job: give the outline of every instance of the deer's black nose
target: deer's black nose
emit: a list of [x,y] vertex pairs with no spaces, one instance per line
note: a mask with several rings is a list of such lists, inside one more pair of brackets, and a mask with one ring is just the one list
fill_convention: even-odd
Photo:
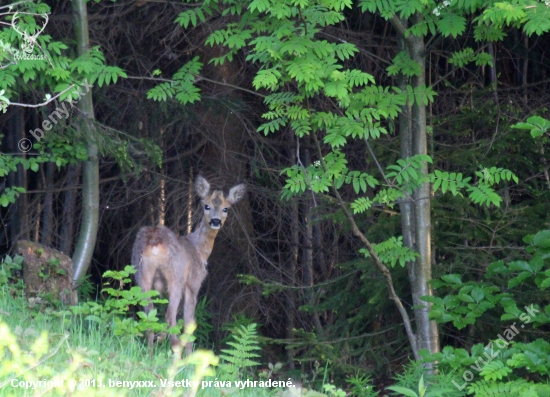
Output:
[[215,218],[210,221],[210,225],[214,227],[220,227],[221,225],[221,220],[217,218]]

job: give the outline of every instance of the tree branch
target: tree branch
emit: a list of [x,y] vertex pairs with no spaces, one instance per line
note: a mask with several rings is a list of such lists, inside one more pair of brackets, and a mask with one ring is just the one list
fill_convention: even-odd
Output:
[[389,20],[392,25],[396,30],[399,35],[404,39],[405,39],[406,35],[406,28],[403,24],[398,16],[394,14],[390,20]]
[[74,83],[67,88],[48,100],[44,102],[37,104],[28,104],[13,102],[9,102],[8,106],[12,105],[15,106],[32,108],[36,108],[44,106],[50,103],[59,97],[64,93],[68,91],[73,88],[75,85]]
[[[351,225],[353,234],[360,239],[360,240],[367,249],[375,265],[384,277],[390,294],[390,298],[394,301],[403,320],[405,328],[411,347],[415,359],[417,362],[420,358],[415,334],[413,332],[411,322],[407,312],[395,291],[391,274],[388,268],[381,261],[370,242],[360,230],[355,221],[353,216],[347,207],[339,192],[332,182],[332,189],[341,208]],[[312,133],[322,167],[326,172],[327,168],[322,153],[319,142],[315,133]]]

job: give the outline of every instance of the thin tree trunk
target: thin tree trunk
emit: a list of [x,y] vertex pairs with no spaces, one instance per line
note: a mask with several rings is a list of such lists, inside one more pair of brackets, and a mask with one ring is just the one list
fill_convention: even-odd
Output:
[[[289,262],[289,267],[287,276],[288,284],[291,288],[286,291],[286,297],[287,301],[286,310],[286,338],[290,340],[294,338],[295,318],[295,308],[296,306],[294,288],[296,284],[295,277],[299,256],[299,207],[296,199],[293,199],[291,205],[290,212],[291,210],[291,256]],[[287,360],[291,369],[295,369],[294,362],[294,353],[292,349],[287,349]]]
[[493,43],[489,43],[487,49],[488,47],[488,53],[491,57],[492,62],[492,66],[489,66],[489,74],[491,86],[491,88],[493,91],[494,98],[495,104],[498,104],[497,82],[496,65],[496,57],[494,51],[494,45]]
[[[434,295],[428,281],[432,279],[431,265],[431,206],[430,183],[426,182],[413,193],[415,220],[415,240],[418,253],[416,275],[412,287],[413,303],[416,307],[415,312],[417,336],[419,349],[427,349],[432,353],[439,352],[439,338],[437,326],[434,321],[430,321],[428,316],[431,305],[419,299],[423,296]],[[411,109],[412,121],[412,136],[413,140],[412,149],[414,155],[420,154],[427,155],[426,105],[416,100]],[[409,43],[411,58],[420,65],[420,75],[413,77],[413,88],[418,89],[426,84],[425,73],[425,47],[424,38],[411,35]],[[421,172],[426,175],[428,174],[428,164],[424,162]],[[415,23],[421,23],[421,16],[417,14]]]
[[527,75],[529,72],[529,36],[522,32],[523,38],[523,45],[525,48],[525,54],[523,57],[523,70],[521,78],[521,83],[523,86],[523,100],[526,104],[529,97],[529,91],[527,88]]
[[[12,206],[10,206],[9,211],[13,211],[14,215],[10,217],[10,222],[9,235],[6,235],[6,241],[8,245],[13,243],[18,239],[30,239],[28,208],[28,195],[22,194]],[[10,119],[9,128],[10,132],[8,135],[9,146],[14,154],[19,151],[19,140],[25,138],[25,130],[24,109],[17,107],[12,108],[14,113]],[[16,172],[8,174],[8,178],[9,186],[17,186],[27,189],[27,173],[22,164],[18,164]],[[22,157],[27,158],[26,153],[22,151]]]
[[[403,242],[406,247],[412,250],[416,251],[415,240],[415,217],[412,197],[407,197],[399,202],[400,210]],[[398,118],[400,135],[400,158],[405,159],[411,157],[413,152],[412,147],[412,130],[411,121],[412,117],[410,103],[407,100],[407,104],[403,105]],[[409,261],[407,265],[409,280],[412,286],[416,283],[416,261]],[[398,87],[406,93],[407,77],[401,74],[398,78]],[[403,37],[398,36],[398,48],[401,52],[405,50],[405,41]],[[401,21],[406,27],[406,19]]]
[[324,248],[324,236],[322,228],[321,229],[322,224],[318,221],[317,220],[317,216],[313,225],[313,242],[315,253],[316,261],[324,279],[329,279],[330,275],[330,270],[328,266]]
[[[90,137],[87,144],[88,159],[83,165],[82,214],[82,220],[78,239],[73,257],[74,268],[73,283],[76,287],[82,280],[89,268],[96,242],[97,236],[99,212],[99,182],[98,149],[92,138],[94,134],[92,120],[95,120],[92,98],[92,92],[91,87],[80,99],[78,105],[82,115],[80,128],[84,129],[82,136]],[[87,10],[85,0],[72,0],[74,15],[75,30],[78,46],[78,55],[84,54],[90,49]]]
[[[416,262],[408,267],[410,279],[416,323],[416,333],[413,344],[420,350],[427,349],[432,353],[439,352],[439,338],[437,326],[428,316],[431,305],[421,300],[421,296],[428,296],[433,294],[430,287],[432,259],[431,254],[431,190],[429,182],[425,182],[422,186],[413,193],[413,205],[410,209],[406,203],[400,203],[402,210],[402,225],[405,246],[414,247],[419,255]],[[404,108],[400,118],[401,138],[401,153],[402,157],[422,154],[427,155],[427,149],[426,106],[418,100],[410,107]],[[395,16],[390,20],[400,36],[399,46],[408,52],[412,59],[419,64],[420,74],[412,79],[411,85],[414,90],[426,85],[425,69],[426,65],[426,48],[423,36],[410,35],[406,37],[407,22]],[[414,24],[423,23],[421,14],[415,14],[410,21]],[[428,175],[428,166],[425,161],[421,170],[424,174]]]
[[[165,179],[166,171],[165,167],[160,170],[160,182],[159,180],[160,188],[160,194],[158,206],[158,215],[157,213],[158,221],[158,225],[163,226],[165,225],[166,207],[166,177]],[[161,147],[164,148],[164,144],[163,140],[164,130],[162,127],[160,130]]]
[[70,256],[74,239],[74,227],[76,203],[77,193],[76,189],[70,189],[78,184],[80,178],[81,166],[80,164],[71,164],[68,166],[67,177],[67,186],[69,189],[65,192],[62,219],[62,225],[60,235],[60,251]]
[[193,217],[193,212],[194,190],[194,180],[193,169],[191,166],[189,169],[189,178],[188,182],[189,182],[188,188],[187,199],[187,234],[190,234],[192,232],[193,220],[192,215]]
[[[304,278],[304,284],[309,287],[307,290],[307,304],[311,307],[315,307],[315,295],[313,290],[314,282],[313,249],[313,205],[308,194],[303,201],[302,212],[304,216],[305,232],[303,236],[304,252],[303,250]],[[314,310],[312,313],[313,322],[317,333],[320,338],[324,337],[324,331],[321,324],[318,312]],[[305,168],[311,163],[309,149],[304,149],[303,164]]]
[[[45,195],[42,216],[43,221],[42,223],[41,244],[47,247],[51,247],[52,242],[53,230],[53,223],[54,219],[53,210],[53,191],[48,191]],[[45,185],[47,189],[52,187],[53,185],[54,176],[56,167],[55,163],[49,162],[45,165],[46,170],[45,181]]]
[[[42,195],[38,195],[35,199],[37,204],[35,213],[36,215],[36,221],[34,225],[34,231],[33,229],[34,235],[34,242],[39,243],[41,226],[42,201],[41,196]],[[42,178],[38,178],[38,190],[41,190],[45,188]],[[42,164],[40,164],[40,167],[42,167]]]

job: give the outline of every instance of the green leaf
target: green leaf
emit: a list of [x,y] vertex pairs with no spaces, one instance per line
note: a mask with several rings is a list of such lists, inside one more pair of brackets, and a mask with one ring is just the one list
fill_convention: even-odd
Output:
[[460,15],[452,13],[443,13],[440,19],[436,19],[436,24],[444,37],[452,36],[454,38],[463,33],[465,29],[466,25],[466,18]]
[[397,386],[391,386],[386,388],[386,389],[390,390],[403,394],[404,396],[411,397],[418,397],[418,395],[413,391],[409,389],[403,387]]
[[462,285],[462,281],[460,275],[456,274],[448,274],[450,275],[445,275],[440,278],[447,283],[452,284]]
[[468,303],[473,303],[475,302],[473,298],[469,295],[465,294],[459,294],[458,297],[461,301]]
[[533,241],[533,245],[540,247],[546,248],[550,248],[550,230],[544,230],[539,232],[534,236]]

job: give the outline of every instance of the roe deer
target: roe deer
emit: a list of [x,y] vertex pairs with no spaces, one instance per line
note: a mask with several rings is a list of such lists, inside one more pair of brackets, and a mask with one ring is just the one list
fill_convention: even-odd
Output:
[[[178,308],[183,296],[184,300],[183,310],[185,327],[195,322],[194,316],[198,292],[207,273],[207,260],[211,254],[215,238],[227,216],[228,209],[244,197],[246,189],[244,182],[232,187],[226,196],[222,190],[210,191],[210,183],[200,174],[195,181],[195,189],[202,202],[204,213],[200,223],[193,232],[185,236],[179,236],[166,227],[142,227],[138,233],[133,247],[132,258],[132,263],[136,270],[136,281],[143,291],[148,291],[153,288],[162,294],[167,295],[169,301],[166,313],[166,320],[170,327],[175,325]],[[172,348],[180,344],[176,335],[170,335]],[[149,347],[153,347],[154,334],[151,332],[147,335]],[[191,353],[193,343],[189,342],[186,347],[187,354]],[[150,302],[144,309],[147,314],[154,306]]]

